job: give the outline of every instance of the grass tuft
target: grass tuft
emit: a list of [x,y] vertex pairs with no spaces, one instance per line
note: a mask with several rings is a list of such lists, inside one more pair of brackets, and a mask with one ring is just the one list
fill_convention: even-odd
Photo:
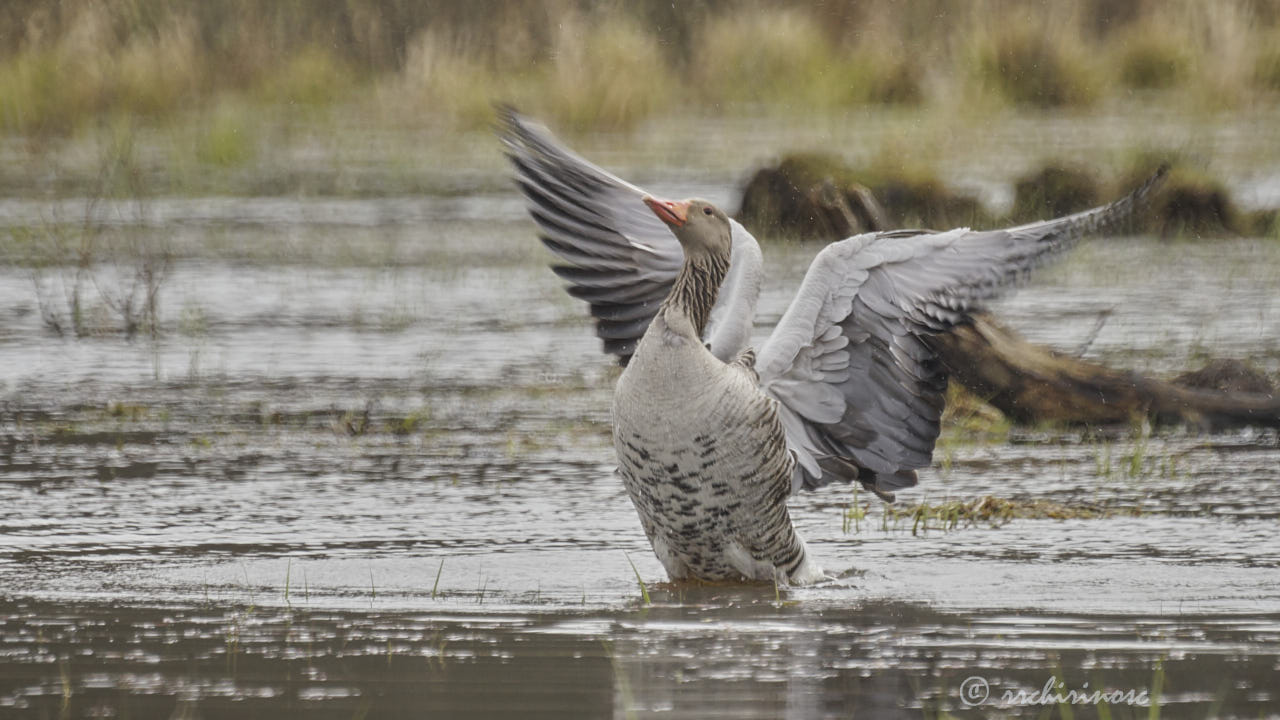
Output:
[[691,70],[702,99],[714,103],[758,103],[799,104],[810,107],[813,103],[829,104],[831,96],[825,91],[844,85],[845,68],[833,63],[834,53],[815,18],[804,12],[793,8],[764,10],[750,13],[727,13],[709,18],[696,36]]
[[1131,25],[1113,41],[1118,51],[1115,63],[1119,71],[1119,80],[1125,87],[1143,90],[1167,89],[1184,83],[1192,73],[1193,57],[1190,39],[1169,24],[1154,21],[1150,23]]
[[253,134],[250,129],[246,110],[238,105],[224,103],[214,110],[206,126],[202,128],[196,139],[195,156],[199,162],[222,168],[233,168],[245,165],[253,159],[257,150]]
[[439,582],[442,574],[444,562],[444,558],[442,558],[440,562],[431,593],[431,597],[434,601],[437,597]]
[[894,528],[905,522],[910,522],[913,536],[933,529],[947,532],[962,528],[981,526],[999,527],[1015,519],[1097,519],[1123,515],[1136,515],[1136,510],[1122,510],[1084,503],[1067,504],[1044,500],[1024,500],[1000,498],[988,495],[978,499],[947,501],[935,504],[927,502],[906,506],[884,505],[883,529],[889,529],[891,520]]
[[310,45],[288,58],[279,71],[265,78],[259,91],[272,100],[297,105],[316,107],[330,104],[344,97],[354,85],[355,77],[351,69],[332,53],[317,45]]
[[1280,91],[1280,32],[1272,34],[1264,43],[1254,59],[1253,76],[1254,84],[1263,89],[1274,91]]
[[1090,60],[1088,51],[1068,26],[1050,30],[1025,19],[1011,18],[1009,22],[999,25],[985,36],[979,36],[973,49],[972,74],[978,87],[1013,104],[1047,108],[1089,106],[1102,95],[1102,77]]
[[657,38],[623,15],[611,14],[598,23],[593,18],[570,14],[560,25],[553,52],[554,59],[547,78],[546,97],[556,98],[549,108],[564,126],[576,129],[598,128],[611,129],[626,128],[666,107],[672,98],[672,76]]
[[642,603],[646,606],[651,605],[651,600],[645,583],[639,573],[638,569],[630,558],[629,554],[624,554],[627,560],[632,569],[641,593]]
[[161,116],[177,111],[198,92],[203,81],[196,43],[197,26],[189,16],[174,15],[153,34],[141,33],[118,50],[112,79],[107,80],[105,89],[116,96],[103,104],[132,115]]
[[503,89],[481,59],[456,39],[429,29],[419,35],[410,46],[402,69],[397,76],[379,89],[379,101],[385,107],[391,107],[396,114],[419,121],[425,118],[460,127],[480,127],[490,121],[493,98],[503,96]]
[[1101,204],[1103,197],[1102,184],[1098,178],[1088,170],[1069,163],[1050,162],[1035,173],[1021,177],[1015,182],[1015,201],[1009,216],[1016,222],[1029,222],[1047,218],[1059,217]]
[[1153,167],[1157,158],[1161,158],[1172,167],[1159,193],[1153,198],[1148,209],[1156,231],[1163,237],[1219,237],[1239,233],[1247,229],[1241,215],[1224,183],[1203,169],[1203,163],[1174,155],[1139,154],[1123,181],[1131,187]]

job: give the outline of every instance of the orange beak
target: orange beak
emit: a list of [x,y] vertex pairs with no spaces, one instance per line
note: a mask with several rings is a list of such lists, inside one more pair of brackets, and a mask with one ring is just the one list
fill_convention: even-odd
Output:
[[689,201],[676,201],[660,200],[646,195],[642,201],[654,212],[656,216],[671,227],[681,227],[687,222],[689,206]]

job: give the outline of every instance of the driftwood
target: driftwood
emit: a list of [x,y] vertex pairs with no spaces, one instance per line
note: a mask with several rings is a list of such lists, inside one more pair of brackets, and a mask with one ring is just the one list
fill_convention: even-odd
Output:
[[1095,425],[1123,423],[1146,417],[1154,424],[1185,424],[1209,431],[1245,425],[1280,427],[1280,397],[1274,392],[1252,392],[1189,387],[1090,363],[1026,341],[985,314],[975,315],[972,323],[935,338],[932,344],[941,356],[953,379],[1018,423],[1032,424],[1041,422]]
[[[1186,424],[1209,431],[1247,425],[1280,427],[1280,396],[1266,379],[1250,372],[1239,363],[1216,361],[1203,369],[1170,382],[1104,367],[1028,342],[986,314],[976,314],[971,322],[931,340],[953,379],[1019,424],[1055,423],[1081,425],[1125,424],[1144,417],[1154,424]],[[846,178],[838,183],[827,177],[801,189],[793,178],[785,177],[782,165],[762,180],[759,174],[745,193],[757,208],[767,208],[796,228],[834,240],[861,232],[891,228],[887,214],[868,189]]]

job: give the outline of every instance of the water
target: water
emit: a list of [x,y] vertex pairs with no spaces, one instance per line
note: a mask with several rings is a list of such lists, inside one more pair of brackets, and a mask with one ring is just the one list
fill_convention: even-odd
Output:
[[[990,690],[981,714],[1039,714],[1012,701],[1044,688],[1135,691],[1158,696],[1162,717],[1280,716],[1280,646],[1280,442],[1273,431],[1245,430],[1211,437],[1170,430],[1151,437],[1015,431],[1009,443],[949,435],[906,503],[992,496],[1113,509],[1112,517],[917,528],[871,504],[863,519],[845,521],[853,495],[837,487],[793,499],[793,518],[834,581],[808,589],[667,586],[613,470],[607,411],[615,369],[601,356],[582,307],[562,293],[510,191],[454,198],[371,200],[165,200],[109,213],[119,233],[165,241],[177,256],[162,289],[160,336],[128,339],[113,331],[110,307],[89,308],[99,333],[73,340],[45,329],[30,267],[0,268],[0,717],[354,717],[380,715],[467,717],[916,717],[966,711],[961,684],[980,677]],[[1240,357],[1273,374],[1280,370],[1280,245],[1246,238],[1194,245],[1139,239],[1093,241],[995,308],[1001,318],[1030,337],[1107,363],[1162,375],[1199,366],[1206,355]],[[776,322],[816,247],[770,245],[759,335]],[[0,206],[8,225],[75,213],[70,208],[16,200]],[[53,266],[37,273],[55,310],[71,271]],[[1112,703],[1111,717],[1147,717],[1147,707]]]

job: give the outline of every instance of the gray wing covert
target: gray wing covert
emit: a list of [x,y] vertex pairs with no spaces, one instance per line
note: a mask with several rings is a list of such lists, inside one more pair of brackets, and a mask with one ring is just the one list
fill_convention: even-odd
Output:
[[794,301],[763,348],[757,365],[763,388],[778,400],[788,441],[798,460],[792,490],[816,488],[837,480],[857,481],[889,500],[894,490],[915,485],[917,469],[929,465],[937,434],[948,380],[928,338],[967,321],[970,313],[1083,236],[1124,222],[1163,178],[1163,168],[1133,193],[1107,206],[1058,219],[1004,230],[974,232],[964,228],[945,232],[906,230],[860,235],[830,245],[816,257]]

